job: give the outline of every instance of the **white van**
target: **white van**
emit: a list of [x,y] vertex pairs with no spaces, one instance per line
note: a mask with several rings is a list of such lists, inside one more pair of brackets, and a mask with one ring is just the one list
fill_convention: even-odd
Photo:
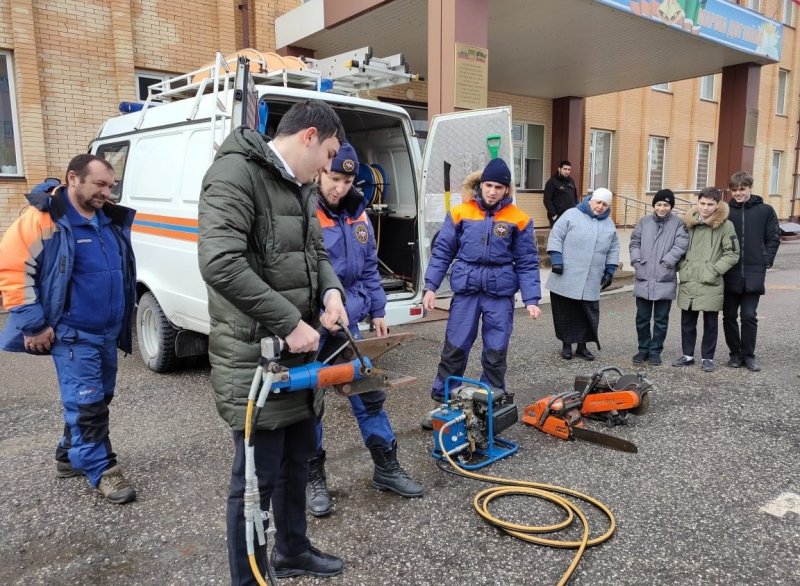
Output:
[[[386,320],[390,326],[416,320],[424,315],[421,304],[424,272],[430,252],[430,242],[443,218],[443,160],[451,157],[453,184],[457,189],[466,173],[481,168],[489,156],[482,142],[487,133],[507,135],[500,154],[510,161],[510,107],[484,111],[483,127],[468,141],[466,126],[448,124],[451,114],[435,120],[428,139],[438,125],[450,130],[443,133],[455,150],[438,149],[425,155],[431,169],[439,169],[432,191],[420,184],[422,163],[420,147],[407,112],[398,106],[347,95],[290,87],[292,79],[301,84],[314,73],[279,72],[266,76],[253,75],[251,63],[241,61],[236,74],[219,74],[219,58],[210,75],[198,76],[198,71],[175,79],[187,85],[176,88],[175,80],[164,81],[165,102],[145,109],[106,120],[89,149],[114,165],[118,183],[114,191],[120,202],[137,210],[132,237],[137,264],[137,337],[142,358],[154,372],[164,372],[180,366],[182,357],[206,354],[209,328],[206,287],[200,275],[197,260],[197,209],[202,179],[220,143],[233,127],[243,124],[258,126],[255,112],[260,110],[261,130],[271,136],[281,116],[298,100],[321,98],[332,105],[343,122],[348,141],[356,148],[363,168],[365,196],[369,201],[368,213],[375,230],[382,284],[387,294]],[[454,121],[465,114],[473,127],[482,110],[455,115]]]

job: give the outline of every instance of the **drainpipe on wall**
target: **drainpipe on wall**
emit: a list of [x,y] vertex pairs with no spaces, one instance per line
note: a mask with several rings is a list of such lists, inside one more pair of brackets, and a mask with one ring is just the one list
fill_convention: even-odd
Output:
[[249,29],[249,7],[248,0],[242,0],[242,4],[239,4],[239,8],[241,12],[242,22],[242,48],[250,48]]
[[800,211],[796,210],[798,186],[798,157],[800,157],[800,119],[798,119],[798,134],[795,147],[795,159],[792,190],[792,196],[791,200],[789,221],[794,222],[800,221]]

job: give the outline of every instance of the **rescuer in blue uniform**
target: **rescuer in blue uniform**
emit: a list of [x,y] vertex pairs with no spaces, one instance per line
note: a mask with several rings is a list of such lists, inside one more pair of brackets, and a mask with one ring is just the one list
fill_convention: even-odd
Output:
[[[454,294],[451,302],[444,346],[431,394],[434,401],[442,403],[445,379],[450,375],[463,376],[470,350],[477,336],[479,319],[482,323],[483,350],[480,358],[483,369],[481,380],[496,390],[506,392],[505,379],[507,350],[513,324],[514,296],[519,289],[530,317],[537,320],[540,315],[539,303],[541,296],[538,258],[532,220],[512,203],[511,173],[503,159],[493,159],[480,174],[475,173],[467,177],[462,188],[462,203],[448,213],[434,245],[430,262],[425,275],[425,292],[423,303],[426,309],[434,309],[435,293],[452,264],[450,283]],[[430,429],[430,418],[423,421],[423,428]]]
[[[365,211],[366,201],[360,192],[352,187],[360,166],[356,153],[351,144],[343,143],[332,162],[330,171],[321,173],[318,180],[319,194],[317,215],[332,265],[345,290],[346,306],[351,332],[356,339],[362,338],[357,324],[370,316],[377,337],[387,336],[388,330],[384,317],[387,299],[381,284],[378,270],[377,247],[371,223]],[[423,493],[423,487],[408,476],[396,459],[397,445],[387,413],[384,409],[385,393],[382,388],[349,397],[353,414],[357,420],[365,445],[369,449],[375,465],[372,485],[380,490],[389,490],[405,497],[420,497]],[[323,434],[321,413],[317,420],[317,450],[310,462],[306,499],[308,511],[319,518],[331,512],[331,499],[327,486],[324,466],[326,454],[322,444]]]

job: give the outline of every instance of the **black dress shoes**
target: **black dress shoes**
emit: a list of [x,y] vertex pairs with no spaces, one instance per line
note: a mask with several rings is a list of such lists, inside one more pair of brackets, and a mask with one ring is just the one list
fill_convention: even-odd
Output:
[[283,556],[274,547],[272,551],[271,563],[278,578],[306,575],[311,575],[323,577],[331,577],[340,574],[344,568],[344,562],[339,558],[322,552],[310,545],[307,551],[293,557]]
[[562,359],[569,360],[573,359],[573,353],[571,347],[564,347],[563,349],[562,347],[561,355]]
[[595,356],[586,348],[578,348],[575,352],[575,356],[587,361],[591,361],[595,360]]

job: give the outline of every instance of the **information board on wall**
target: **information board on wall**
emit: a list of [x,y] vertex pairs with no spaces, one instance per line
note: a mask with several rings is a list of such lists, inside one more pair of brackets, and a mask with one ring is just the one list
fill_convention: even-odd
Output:
[[455,108],[478,109],[487,107],[488,84],[488,49],[463,44],[455,43],[455,97],[454,102]]

